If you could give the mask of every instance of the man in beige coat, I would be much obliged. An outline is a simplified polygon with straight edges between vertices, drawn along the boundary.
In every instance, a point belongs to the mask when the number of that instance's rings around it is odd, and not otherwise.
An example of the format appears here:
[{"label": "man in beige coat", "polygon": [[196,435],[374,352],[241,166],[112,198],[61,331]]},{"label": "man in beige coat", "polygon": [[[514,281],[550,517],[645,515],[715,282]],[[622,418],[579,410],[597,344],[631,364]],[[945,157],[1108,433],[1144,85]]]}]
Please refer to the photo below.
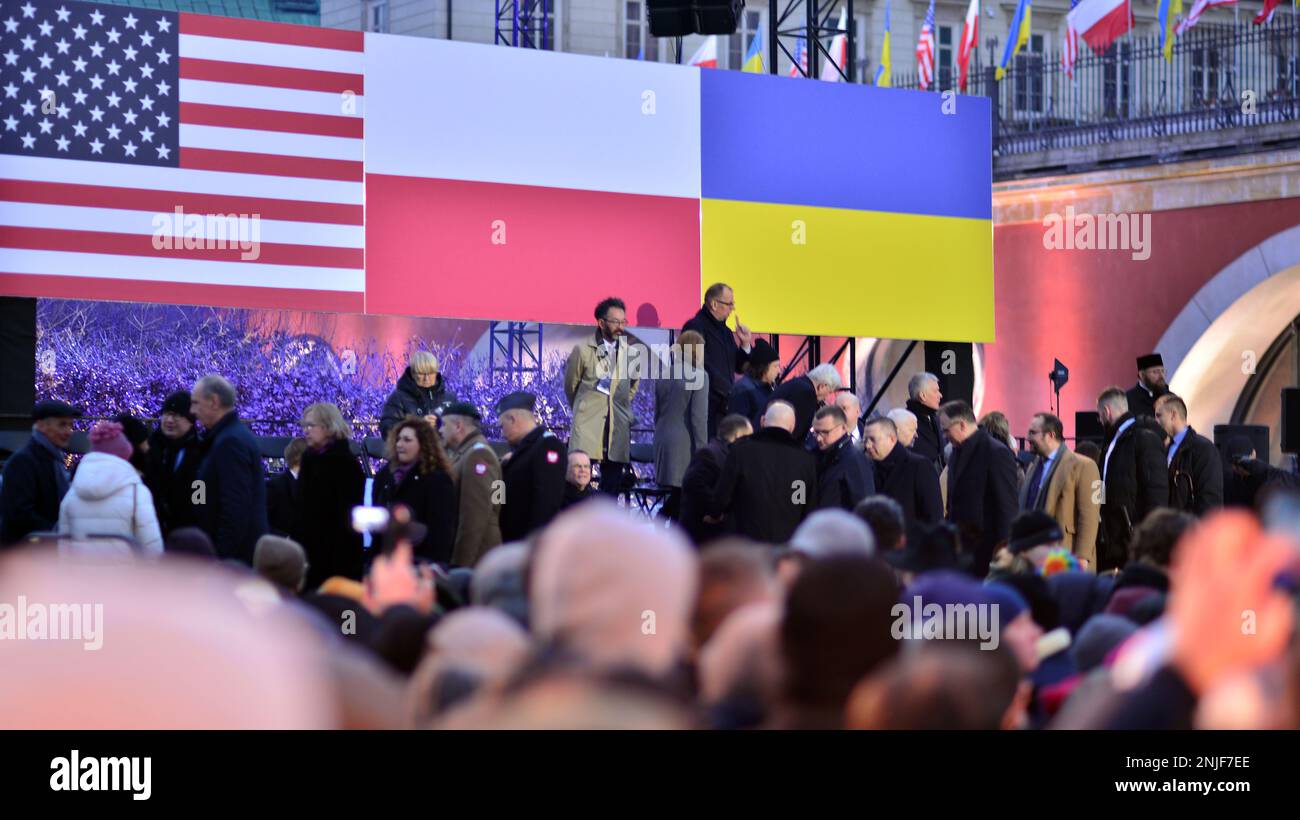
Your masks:
[{"label": "man in beige coat", "polygon": [[495,452],[481,433],[481,414],[472,404],[457,401],[447,405],[443,411],[441,431],[453,468],[458,504],[457,528],[452,557],[452,566],[473,567],[486,552],[502,542],[499,518],[504,495],[501,464]]},{"label": "man in beige coat", "polygon": [[611,297],[600,302],[595,309],[596,331],[573,348],[567,363],[565,373],[565,393],[572,409],[572,421],[568,449],[587,452],[592,461],[600,461],[600,491],[615,495],[622,491],[630,458],[630,430],[632,423],[632,404],[644,366],[649,362],[646,348],[626,332],[627,321],[624,303],[619,299]]},{"label": "man in beige coat", "polygon": [[1034,415],[1028,430],[1028,440],[1037,456],[1021,489],[1019,501],[1021,510],[1040,509],[1056,520],[1064,534],[1063,543],[1070,548],[1086,569],[1096,571],[1096,541],[1100,515],[1101,483],[1098,467],[1092,459],[1079,456],[1063,445],[1063,427],[1059,418],[1049,413],[1039,413]]}]

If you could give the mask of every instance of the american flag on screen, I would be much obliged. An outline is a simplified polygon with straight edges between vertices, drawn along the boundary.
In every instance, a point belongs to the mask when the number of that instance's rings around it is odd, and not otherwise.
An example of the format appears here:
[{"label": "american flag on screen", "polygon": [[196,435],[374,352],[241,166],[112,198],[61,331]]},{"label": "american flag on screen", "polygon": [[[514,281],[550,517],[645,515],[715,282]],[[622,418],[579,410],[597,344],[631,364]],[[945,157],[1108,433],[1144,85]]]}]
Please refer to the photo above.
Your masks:
[{"label": "american flag on screen", "polygon": [[362,310],[364,289],[363,34],[193,14],[58,0],[0,0],[0,283],[5,293],[155,301],[180,284],[203,301],[331,310]]},{"label": "american flag on screen", "polygon": [[933,81],[934,71],[934,52],[935,48],[934,37],[934,0],[931,0],[923,24],[916,51],[920,84],[921,90],[926,90]]}]

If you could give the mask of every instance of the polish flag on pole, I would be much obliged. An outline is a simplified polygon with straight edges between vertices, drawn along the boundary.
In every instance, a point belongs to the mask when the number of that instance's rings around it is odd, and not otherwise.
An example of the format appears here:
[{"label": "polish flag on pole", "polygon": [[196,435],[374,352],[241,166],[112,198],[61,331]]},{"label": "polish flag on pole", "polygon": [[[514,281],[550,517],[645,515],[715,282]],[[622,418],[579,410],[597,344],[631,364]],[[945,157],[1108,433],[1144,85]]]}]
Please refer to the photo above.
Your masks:
[{"label": "polish flag on pole", "polygon": [[966,16],[962,32],[958,55],[959,71],[959,89],[964,92],[967,87],[967,77],[970,60],[978,45],[979,0],[971,0]]},{"label": "polish flag on pole", "polygon": [[[847,59],[847,38],[844,33],[834,35],[829,50],[830,58],[822,65],[820,79],[832,82],[840,82],[843,78],[840,71],[846,71]],[[837,28],[843,31],[847,31],[847,5],[841,12]]]},{"label": "polish flag on pole", "polygon": [[1076,31],[1095,53],[1101,54],[1120,36],[1131,29],[1133,24],[1131,11],[1130,0],[1083,0],[1067,14],[1067,26]]},{"label": "polish flag on pole", "polygon": [[688,65],[704,68],[718,68],[718,35],[710,35],[699,48],[690,59]]}]

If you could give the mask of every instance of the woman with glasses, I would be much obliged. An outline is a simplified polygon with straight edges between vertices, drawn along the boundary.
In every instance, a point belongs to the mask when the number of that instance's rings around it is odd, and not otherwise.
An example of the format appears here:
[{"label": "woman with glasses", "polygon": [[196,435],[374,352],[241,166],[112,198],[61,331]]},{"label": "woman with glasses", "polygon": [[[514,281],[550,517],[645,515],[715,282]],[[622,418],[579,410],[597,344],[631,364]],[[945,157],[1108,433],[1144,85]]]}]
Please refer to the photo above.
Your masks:
[{"label": "woman with glasses", "polygon": [[305,590],[314,590],[326,579],[337,575],[360,581],[363,571],[362,536],[351,527],[352,508],[364,504],[365,477],[359,462],[350,449],[351,430],[337,406],[331,403],[315,403],[306,408],[300,422],[303,436],[307,444],[299,472],[300,504],[292,536],[306,550],[309,566]]},{"label": "woman with glasses", "polygon": [[387,399],[381,413],[380,432],[385,438],[396,423],[409,416],[424,417],[436,426],[443,406],[457,400],[456,396],[447,386],[439,370],[439,363],[435,355],[428,351],[418,351],[411,354],[408,366]]},{"label": "woman with glasses", "polygon": [[451,563],[457,528],[458,506],[450,460],[446,454],[439,434],[431,423],[420,417],[410,416],[397,423],[388,431],[385,454],[388,461],[376,476],[373,497],[374,504],[392,509],[397,504],[405,505],[411,512],[412,518],[426,528],[424,538],[414,545],[415,556],[446,565]]}]

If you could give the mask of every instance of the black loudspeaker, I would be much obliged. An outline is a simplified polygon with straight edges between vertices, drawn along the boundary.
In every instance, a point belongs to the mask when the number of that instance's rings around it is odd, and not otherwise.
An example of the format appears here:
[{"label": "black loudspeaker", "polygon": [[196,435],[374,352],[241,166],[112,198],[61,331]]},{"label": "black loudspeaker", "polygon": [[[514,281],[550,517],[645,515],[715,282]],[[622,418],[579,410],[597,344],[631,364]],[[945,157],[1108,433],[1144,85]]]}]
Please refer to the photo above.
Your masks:
[{"label": "black loudspeaker", "polygon": [[1105,432],[1098,411],[1076,411],[1075,416],[1075,441],[1090,440],[1099,444],[1105,440]]},{"label": "black loudspeaker", "polygon": [[695,33],[706,34],[733,34],[737,30],[744,6],[744,0],[647,0],[648,15],[651,35],[657,37],[671,37],[684,36]]},{"label": "black loudspeaker", "polygon": [[732,34],[737,30],[745,4],[745,0],[695,0],[694,5],[696,9],[697,29],[700,34]]},{"label": "black loudspeaker", "polygon": [[670,37],[685,36],[696,32],[695,12],[691,0],[647,0],[648,14],[651,35],[655,37]]},{"label": "black loudspeaker", "polygon": [[0,297],[0,430],[25,430],[31,427],[31,415],[35,400],[36,340],[36,298]]},{"label": "black loudspeaker", "polygon": [[1280,448],[1282,452],[1293,454],[1300,453],[1300,388],[1294,387],[1282,388],[1281,417],[1280,429],[1281,443]]},{"label": "black loudspeaker", "polygon": [[1270,460],[1270,431],[1268,426],[1263,425],[1218,424],[1213,427],[1213,438],[1222,455],[1225,451],[1227,442],[1237,436],[1245,436],[1251,441],[1258,459],[1266,462]]}]

